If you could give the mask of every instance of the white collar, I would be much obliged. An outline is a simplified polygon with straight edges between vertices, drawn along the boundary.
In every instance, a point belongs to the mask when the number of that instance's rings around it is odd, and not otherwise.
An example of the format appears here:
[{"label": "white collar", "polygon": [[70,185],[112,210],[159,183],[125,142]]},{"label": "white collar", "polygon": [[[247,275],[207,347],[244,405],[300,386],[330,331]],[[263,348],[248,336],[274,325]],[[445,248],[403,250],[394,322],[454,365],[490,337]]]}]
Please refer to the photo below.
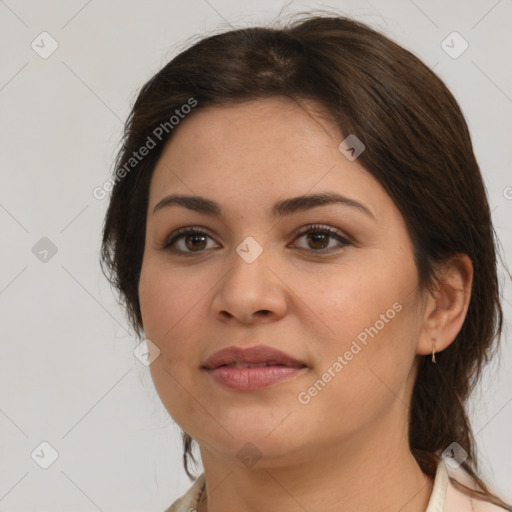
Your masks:
[{"label": "white collar", "polygon": [[447,490],[450,483],[449,480],[449,475],[443,462],[440,460],[437,466],[435,478],[432,493],[427,508],[425,512],[444,512]]}]

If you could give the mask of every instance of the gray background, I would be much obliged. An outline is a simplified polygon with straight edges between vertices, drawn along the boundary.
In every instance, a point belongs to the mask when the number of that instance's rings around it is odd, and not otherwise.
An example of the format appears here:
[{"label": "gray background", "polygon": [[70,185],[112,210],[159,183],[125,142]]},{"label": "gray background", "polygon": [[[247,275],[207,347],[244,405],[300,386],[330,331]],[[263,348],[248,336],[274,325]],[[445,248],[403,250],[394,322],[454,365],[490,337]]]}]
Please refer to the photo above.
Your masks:
[{"label": "gray background", "polygon": [[[273,20],[285,2],[265,0],[111,1],[72,1],[0,0],[0,134],[2,261],[0,272],[1,353],[0,362],[0,511],[161,511],[191,485],[182,468],[180,432],[159,401],[147,369],[132,353],[137,343],[99,268],[100,229],[108,200],[95,200],[91,192],[108,178],[124,121],[139,87],[177,53],[201,34]],[[464,110],[488,190],[494,222],[503,247],[504,260],[510,267],[512,191],[511,161],[512,73],[508,55],[512,46],[512,4],[510,0],[468,1],[387,0],[383,1],[288,2],[286,13],[318,7],[333,8],[373,25],[416,53],[446,81]],[[512,419],[512,347],[509,331],[511,304],[505,300],[506,327],[501,362],[495,361],[486,373],[486,379],[472,401],[472,419],[481,457],[482,474],[494,481],[502,496],[512,501],[512,445],[510,438]],[[441,44],[455,30],[470,44],[458,58],[451,58]],[[48,470],[39,467],[52,451],[41,442],[47,441],[59,454]],[[39,55],[52,49],[46,31],[58,44],[57,50],[45,59]],[[448,38],[453,52],[461,49],[462,42]],[[510,300],[509,283],[503,293]]]}]

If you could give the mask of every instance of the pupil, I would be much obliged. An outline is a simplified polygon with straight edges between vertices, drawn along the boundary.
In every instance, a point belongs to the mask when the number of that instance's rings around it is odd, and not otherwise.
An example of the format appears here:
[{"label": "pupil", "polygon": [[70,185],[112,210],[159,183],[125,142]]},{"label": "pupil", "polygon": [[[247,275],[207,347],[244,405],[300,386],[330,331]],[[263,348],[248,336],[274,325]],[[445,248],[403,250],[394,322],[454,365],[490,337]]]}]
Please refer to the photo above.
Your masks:
[{"label": "pupil", "polygon": [[[314,248],[318,248],[322,249],[326,247],[327,247],[328,243],[327,237],[325,234],[319,233],[310,233],[308,236],[308,241],[313,243]],[[320,243],[320,246],[316,246],[315,243]],[[321,242],[323,241],[324,243]]]},{"label": "pupil", "polygon": [[[201,247],[201,243],[204,243],[205,239],[205,237],[206,236],[194,234],[196,235],[190,235],[186,237],[186,244],[189,249],[199,248],[200,249],[204,248],[205,247]],[[191,240],[195,240],[192,243]],[[195,243],[198,242],[199,240],[199,243]]]}]

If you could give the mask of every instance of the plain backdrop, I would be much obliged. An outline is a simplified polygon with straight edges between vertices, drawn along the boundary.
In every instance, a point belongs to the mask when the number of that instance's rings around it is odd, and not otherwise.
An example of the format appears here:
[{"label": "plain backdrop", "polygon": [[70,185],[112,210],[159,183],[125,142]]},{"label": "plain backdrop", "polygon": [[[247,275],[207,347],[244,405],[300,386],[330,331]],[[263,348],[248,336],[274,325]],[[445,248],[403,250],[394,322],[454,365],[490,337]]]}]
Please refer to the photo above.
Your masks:
[{"label": "plain backdrop", "polygon": [[[0,0],[0,134],[2,261],[0,272],[1,353],[0,360],[0,511],[162,511],[191,486],[183,470],[180,432],[159,401],[147,368],[133,355],[137,342],[99,266],[100,233],[108,199],[96,200],[91,192],[109,177],[124,122],[140,86],[176,54],[206,33],[273,21],[286,2],[269,0],[105,1]],[[316,8],[331,8],[376,27],[418,55],[444,79],[460,103],[468,121],[486,185],[505,264],[510,267],[512,190],[511,157],[512,72],[508,56],[512,45],[512,3],[508,0],[449,1],[433,0],[386,0],[382,1],[288,2],[285,14]],[[504,290],[505,330],[501,357],[489,366],[482,385],[471,402],[471,416],[481,459],[482,473],[507,500],[512,500],[512,361],[510,284],[500,266]],[[442,43],[449,37],[451,52],[450,56]]]}]

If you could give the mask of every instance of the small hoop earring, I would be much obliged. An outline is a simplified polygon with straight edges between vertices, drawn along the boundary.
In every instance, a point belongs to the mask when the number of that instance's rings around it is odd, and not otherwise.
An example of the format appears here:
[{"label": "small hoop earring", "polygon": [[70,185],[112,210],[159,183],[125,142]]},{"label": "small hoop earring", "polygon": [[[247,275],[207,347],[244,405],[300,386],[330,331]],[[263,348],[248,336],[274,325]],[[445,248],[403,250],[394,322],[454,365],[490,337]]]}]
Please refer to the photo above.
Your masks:
[{"label": "small hoop earring", "polygon": [[435,355],[436,345],[436,339],[434,338],[431,340],[433,341],[432,346],[432,363],[436,363]]}]

